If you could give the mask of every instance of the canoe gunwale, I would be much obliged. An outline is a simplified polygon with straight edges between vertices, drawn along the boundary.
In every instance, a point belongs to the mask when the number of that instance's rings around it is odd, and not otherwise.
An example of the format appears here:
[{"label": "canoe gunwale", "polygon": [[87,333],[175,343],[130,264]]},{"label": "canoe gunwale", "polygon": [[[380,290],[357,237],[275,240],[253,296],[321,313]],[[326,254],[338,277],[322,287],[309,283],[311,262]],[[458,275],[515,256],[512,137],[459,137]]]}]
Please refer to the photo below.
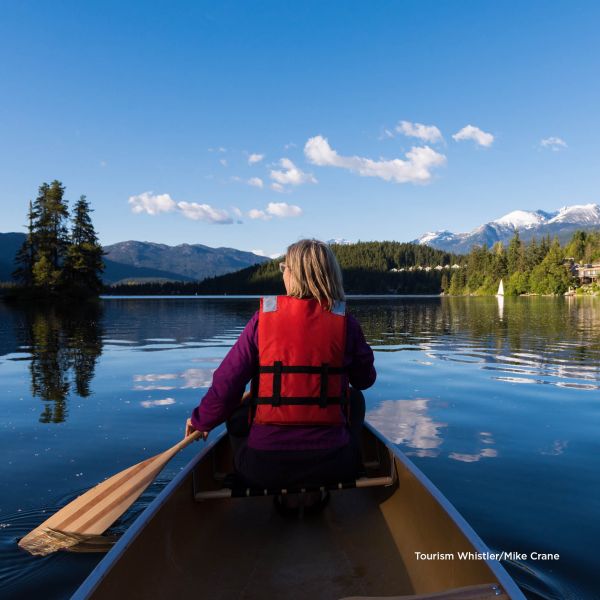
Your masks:
[{"label": "canoe gunwale", "polygon": [[195,467],[221,440],[227,434],[224,426],[216,430],[214,437],[205,441],[204,446],[198,454],[173,478],[140,515],[90,573],[73,595],[70,600],[84,600],[90,597],[105,576],[142,531],[148,522],[168,500],[170,496]]},{"label": "canoe gunwale", "polygon": [[[432,481],[395,445],[369,423],[365,421],[364,425],[373,435],[384,443],[391,451],[393,455],[423,486],[446,513],[473,546],[476,551],[482,553],[490,552],[490,549],[454,506],[442,493]],[[527,600],[523,593],[499,561],[487,560],[483,560],[497,579],[497,581],[513,600]]]},{"label": "canoe gunwale", "polygon": [[[203,448],[187,464],[165,487],[139,516],[112,548],[95,567],[72,596],[70,600],[84,600],[90,598],[93,593],[123,554],[142,532],[146,525],[169,499],[171,495],[194,470],[199,463],[218,445],[226,434],[226,430],[222,426],[204,444]],[[374,437],[387,447],[392,457],[400,463],[425,489],[448,516],[477,552],[485,553],[490,551],[484,542],[458,511],[425,474],[418,469],[399,448],[378,431],[365,420],[364,426]],[[511,600],[526,600],[525,596],[499,561],[483,560]]]}]

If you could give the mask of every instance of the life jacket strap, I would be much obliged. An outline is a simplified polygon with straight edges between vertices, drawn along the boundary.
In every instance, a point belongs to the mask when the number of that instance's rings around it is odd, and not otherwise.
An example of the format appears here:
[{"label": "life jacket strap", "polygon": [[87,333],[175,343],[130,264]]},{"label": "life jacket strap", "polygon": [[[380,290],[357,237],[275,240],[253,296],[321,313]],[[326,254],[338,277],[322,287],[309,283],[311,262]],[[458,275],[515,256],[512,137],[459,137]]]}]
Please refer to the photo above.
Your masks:
[{"label": "life jacket strap", "polygon": [[[259,373],[268,374],[273,374],[273,396],[269,398],[264,397],[258,398],[253,393],[255,404],[269,404],[276,407],[282,404],[295,404],[299,405],[312,404],[318,404],[321,408],[325,408],[330,404],[336,404],[347,405],[347,400],[346,395],[343,390],[339,398],[328,398],[329,375],[340,375],[348,371],[342,367],[330,367],[328,363],[324,363],[319,366],[314,366],[310,365],[304,366],[284,366],[282,361],[275,361],[272,366],[259,366]],[[320,383],[321,381],[320,395],[318,398],[306,397],[281,397],[281,375],[284,373],[301,374],[321,374]]]},{"label": "life jacket strap", "polygon": [[[280,373],[295,373],[318,374],[322,374],[323,370],[323,365],[319,366],[282,366],[280,368]],[[346,373],[347,369],[343,367],[332,367],[328,366],[328,375],[337,375]],[[259,373],[272,374],[276,372],[276,366],[259,366]]]},{"label": "life jacket strap", "polygon": [[[280,397],[280,401],[278,405],[317,405],[321,406],[322,400],[320,397]],[[337,404],[345,406],[348,402],[346,397],[335,396],[337,397],[329,397],[325,399],[326,403],[324,407],[331,404]],[[266,405],[274,405],[273,397],[259,397],[252,399],[252,403],[257,405],[261,404]]]},{"label": "life jacket strap", "polygon": [[321,385],[319,403],[320,408],[326,408],[328,403],[328,397],[327,399],[328,389],[328,375],[329,367],[328,363],[323,363],[321,366]]},{"label": "life jacket strap", "polygon": [[272,406],[280,406],[281,402],[281,378],[283,366],[281,361],[275,361],[273,367],[273,389]]}]

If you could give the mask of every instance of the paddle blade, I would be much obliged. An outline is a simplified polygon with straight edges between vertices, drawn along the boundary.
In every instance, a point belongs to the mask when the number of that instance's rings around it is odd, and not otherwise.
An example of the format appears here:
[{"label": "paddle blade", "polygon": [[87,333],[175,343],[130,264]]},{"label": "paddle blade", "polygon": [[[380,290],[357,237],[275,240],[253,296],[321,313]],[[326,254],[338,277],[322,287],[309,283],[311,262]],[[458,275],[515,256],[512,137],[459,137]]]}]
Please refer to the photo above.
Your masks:
[{"label": "paddle blade", "polygon": [[32,554],[44,555],[73,546],[102,533],[124,513],[154,479],[174,454],[174,447],[161,454],[154,456],[115,475],[79,496],[21,539],[18,545]]}]

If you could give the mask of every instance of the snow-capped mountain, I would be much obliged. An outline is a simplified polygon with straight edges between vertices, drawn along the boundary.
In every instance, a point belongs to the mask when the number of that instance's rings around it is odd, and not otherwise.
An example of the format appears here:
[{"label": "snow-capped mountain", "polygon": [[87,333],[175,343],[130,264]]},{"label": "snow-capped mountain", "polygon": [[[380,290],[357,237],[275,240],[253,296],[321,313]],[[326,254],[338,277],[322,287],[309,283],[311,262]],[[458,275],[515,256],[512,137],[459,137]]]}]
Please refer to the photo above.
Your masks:
[{"label": "snow-capped mountain", "polygon": [[507,243],[517,230],[523,240],[528,240],[534,237],[541,237],[546,235],[557,236],[563,242],[569,239],[574,231],[581,229],[600,229],[600,205],[596,204],[566,206],[554,212],[548,212],[541,210],[532,211],[516,210],[466,233],[453,233],[447,230],[426,233],[414,241],[420,244],[425,244],[435,248],[452,252],[467,253],[474,244],[491,246],[497,242]]},{"label": "snow-capped mountain", "polygon": [[333,238],[326,241],[326,244],[331,245],[348,245],[354,243],[344,238]]}]

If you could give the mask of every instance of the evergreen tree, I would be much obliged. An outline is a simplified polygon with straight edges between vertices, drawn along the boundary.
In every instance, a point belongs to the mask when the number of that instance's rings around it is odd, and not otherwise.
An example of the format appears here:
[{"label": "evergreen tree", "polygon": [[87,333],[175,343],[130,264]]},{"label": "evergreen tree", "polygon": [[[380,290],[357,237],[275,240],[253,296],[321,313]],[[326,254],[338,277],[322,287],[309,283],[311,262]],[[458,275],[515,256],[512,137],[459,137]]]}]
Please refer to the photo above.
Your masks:
[{"label": "evergreen tree", "polygon": [[49,290],[54,290],[60,279],[61,270],[65,259],[69,243],[67,226],[68,210],[64,195],[65,188],[57,179],[49,185],[45,183],[41,185],[34,206],[35,220],[33,224],[36,245],[35,252],[35,261],[33,267],[33,281],[36,286]]},{"label": "evergreen tree", "polygon": [[540,294],[563,294],[573,282],[570,274],[564,263],[564,253],[557,238],[555,238],[551,244],[544,260],[536,267],[533,270],[530,277],[530,283],[531,291]]},{"label": "evergreen tree", "polygon": [[492,275],[495,280],[499,282],[499,280],[507,276],[507,258],[504,246],[501,242],[497,242],[492,249],[493,258],[492,265]]},{"label": "evergreen tree", "polygon": [[567,257],[572,257],[576,262],[580,262],[585,259],[588,237],[587,233],[583,231],[576,231],[573,235],[572,239],[565,249],[565,253]]},{"label": "evergreen tree", "polygon": [[450,287],[447,274],[443,273],[440,286],[442,291],[444,294],[448,293],[449,287]]},{"label": "evergreen tree", "polygon": [[516,272],[524,270],[525,264],[525,260],[523,244],[517,230],[509,243],[507,253],[507,264],[508,274],[511,275]]},{"label": "evergreen tree", "polygon": [[28,234],[17,254],[15,258],[16,268],[12,275],[14,279],[27,286],[33,285],[33,269],[35,262],[35,255],[36,249],[34,223],[36,219],[36,212],[34,211],[32,202],[30,200],[28,215]]},{"label": "evergreen tree", "polygon": [[68,250],[63,272],[63,281],[68,285],[73,286],[96,293],[102,289],[102,282],[100,276],[105,267],[102,260],[103,252],[90,217],[92,210],[86,198],[83,194],[74,206],[73,222],[71,234],[71,243]]},{"label": "evergreen tree", "polygon": [[69,210],[64,196],[65,188],[60,181],[54,180],[51,184],[44,183],[40,186],[35,201],[29,203],[28,220],[28,234],[15,259],[16,265],[13,277],[24,286],[18,294],[27,297],[40,297],[97,294],[102,288],[101,274],[104,268],[102,258],[103,252],[90,217],[92,210],[85,196],[81,196],[75,206],[70,236],[68,230]]},{"label": "evergreen tree", "polygon": [[542,248],[537,242],[534,236],[530,241],[525,251],[525,269],[529,272],[542,261],[546,254],[542,254]]}]

